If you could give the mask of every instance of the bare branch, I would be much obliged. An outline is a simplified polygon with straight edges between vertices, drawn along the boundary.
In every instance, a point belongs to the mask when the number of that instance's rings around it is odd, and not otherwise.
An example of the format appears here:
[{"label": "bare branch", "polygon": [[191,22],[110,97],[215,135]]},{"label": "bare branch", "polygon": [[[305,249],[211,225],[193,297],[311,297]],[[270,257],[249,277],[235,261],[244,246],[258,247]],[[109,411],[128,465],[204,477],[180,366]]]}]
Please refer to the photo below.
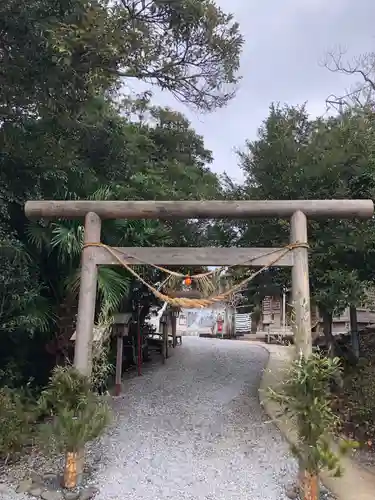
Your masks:
[{"label": "bare branch", "polygon": [[337,110],[342,111],[344,107],[359,106],[366,106],[373,102],[375,93],[375,53],[367,53],[349,60],[344,60],[346,51],[339,47],[336,51],[329,51],[323,64],[330,72],[339,73],[354,77],[358,77],[358,81],[353,84],[350,89],[340,96],[332,94],[326,98],[327,107],[333,106]]}]

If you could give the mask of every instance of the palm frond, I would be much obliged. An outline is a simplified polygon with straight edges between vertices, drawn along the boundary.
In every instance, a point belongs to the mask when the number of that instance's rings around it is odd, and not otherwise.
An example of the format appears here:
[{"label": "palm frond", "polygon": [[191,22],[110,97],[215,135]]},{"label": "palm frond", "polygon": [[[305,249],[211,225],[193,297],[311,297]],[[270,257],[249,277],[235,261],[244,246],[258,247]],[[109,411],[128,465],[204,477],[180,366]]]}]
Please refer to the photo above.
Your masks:
[{"label": "palm frond", "polygon": [[[109,267],[107,266],[100,266],[98,269],[98,292],[101,303],[101,311],[105,314],[110,314],[117,310],[124,297],[128,295],[130,291],[131,279],[125,269]],[[80,269],[78,269],[66,280],[66,286],[70,291],[72,293],[78,295],[80,284]]]},{"label": "palm frond", "polygon": [[84,227],[77,221],[60,221],[52,225],[52,236],[50,244],[52,249],[57,249],[60,258],[62,262],[71,261],[81,255],[84,239]]},{"label": "palm frond", "polygon": [[159,221],[149,220],[126,220],[118,219],[103,227],[106,236],[107,234],[109,243],[114,235],[117,240],[117,245],[124,244],[127,246],[154,246],[157,244],[163,244],[163,246],[170,244],[171,240],[168,229],[161,225]]},{"label": "palm frond", "polygon": [[98,292],[102,302],[102,310],[114,312],[119,306],[123,298],[129,293],[131,280],[129,276],[121,269],[115,269],[111,267],[101,266],[98,270]]},{"label": "palm frond", "polygon": [[0,258],[3,259],[12,264],[18,266],[28,265],[32,259],[22,243],[18,242],[15,242],[11,240],[6,241],[2,240],[0,243]]},{"label": "palm frond", "polygon": [[106,220],[103,224],[102,229],[103,241],[107,244],[114,246],[126,246],[128,241],[129,228],[129,224],[131,221],[124,220],[118,219],[120,220],[114,219],[116,220]]},{"label": "palm frond", "polygon": [[108,186],[102,186],[99,188],[91,195],[89,197],[90,200],[102,200],[104,201],[109,200],[114,197],[114,194],[112,189]]},{"label": "palm frond", "polygon": [[48,248],[51,238],[51,232],[50,227],[44,226],[37,222],[30,222],[27,226],[25,231],[27,239],[31,245],[32,245],[40,252],[44,248]]},{"label": "palm frond", "polygon": [[65,283],[65,287],[69,290],[72,295],[78,296],[80,284],[80,280],[81,270],[80,268],[76,268],[73,273],[66,278]]},{"label": "palm frond", "polygon": [[28,325],[28,328],[32,331],[39,331],[43,333],[49,332],[57,319],[51,303],[47,298],[40,296],[32,296],[27,303],[18,318],[18,323],[21,325]]},{"label": "palm frond", "polygon": [[64,191],[59,191],[56,195],[56,199],[69,200],[78,200],[79,198],[78,194],[75,192],[70,191],[66,190],[62,190]]}]

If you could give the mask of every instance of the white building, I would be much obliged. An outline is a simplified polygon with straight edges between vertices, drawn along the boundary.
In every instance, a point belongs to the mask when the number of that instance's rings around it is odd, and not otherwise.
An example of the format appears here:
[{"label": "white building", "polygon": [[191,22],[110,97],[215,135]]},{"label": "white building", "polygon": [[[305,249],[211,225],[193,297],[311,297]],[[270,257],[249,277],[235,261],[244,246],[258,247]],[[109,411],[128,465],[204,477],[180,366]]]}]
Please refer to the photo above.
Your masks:
[{"label": "white building", "polygon": [[[215,335],[219,334],[228,335],[233,335],[235,330],[234,327],[234,312],[233,308],[223,303],[218,303],[210,307],[202,308],[182,308],[177,319],[176,331],[177,335],[186,336]],[[157,332],[161,332],[161,318],[167,306],[166,302],[161,309],[153,314],[148,321],[154,327]]]}]

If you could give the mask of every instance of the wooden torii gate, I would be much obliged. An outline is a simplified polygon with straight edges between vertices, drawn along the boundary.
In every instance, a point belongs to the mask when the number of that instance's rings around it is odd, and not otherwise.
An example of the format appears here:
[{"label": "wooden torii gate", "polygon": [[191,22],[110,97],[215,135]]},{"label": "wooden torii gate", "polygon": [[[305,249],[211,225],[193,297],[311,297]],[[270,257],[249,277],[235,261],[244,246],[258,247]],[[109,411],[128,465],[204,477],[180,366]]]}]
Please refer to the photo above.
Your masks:
[{"label": "wooden torii gate", "polygon": [[[282,200],[260,201],[97,201],[81,200],[77,201],[28,201],[25,206],[25,213],[30,218],[85,218],[84,248],[82,252],[82,262],[74,362],[77,369],[86,376],[91,374],[92,339],[93,333],[97,285],[97,265],[119,265],[118,261],[103,248],[88,245],[101,242],[101,221],[105,219],[187,219],[191,218],[210,219],[244,219],[252,217],[274,217],[290,219],[290,242],[297,246],[287,254],[283,254],[284,249],[250,248],[153,248],[117,248],[124,256],[128,253],[144,262],[157,265],[182,265],[193,266],[198,265],[229,266],[239,264],[245,265],[248,260],[253,267],[271,265],[279,251],[280,259],[275,266],[288,266],[292,268],[292,299],[295,310],[295,342],[297,350],[308,357],[312,351],[308,259],[307,218],[335,218],[340,219],[363,218],[372,218],[374,211],[373,200]],[[137,260],[127,257],[127,264],[140,264]]]}]

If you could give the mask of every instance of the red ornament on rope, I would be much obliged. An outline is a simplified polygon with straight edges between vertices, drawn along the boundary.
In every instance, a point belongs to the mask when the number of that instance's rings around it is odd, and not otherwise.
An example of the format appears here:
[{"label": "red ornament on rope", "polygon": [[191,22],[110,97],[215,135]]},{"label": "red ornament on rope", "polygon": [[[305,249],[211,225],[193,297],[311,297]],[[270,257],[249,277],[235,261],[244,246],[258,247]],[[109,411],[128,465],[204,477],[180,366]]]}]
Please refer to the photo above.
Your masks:
[{"label": "red ornament on rope", "polygon": [[190,276],[186,276],[184,280],[184,284],[187,286],[191,286],[192,282],[192,280]]}]

